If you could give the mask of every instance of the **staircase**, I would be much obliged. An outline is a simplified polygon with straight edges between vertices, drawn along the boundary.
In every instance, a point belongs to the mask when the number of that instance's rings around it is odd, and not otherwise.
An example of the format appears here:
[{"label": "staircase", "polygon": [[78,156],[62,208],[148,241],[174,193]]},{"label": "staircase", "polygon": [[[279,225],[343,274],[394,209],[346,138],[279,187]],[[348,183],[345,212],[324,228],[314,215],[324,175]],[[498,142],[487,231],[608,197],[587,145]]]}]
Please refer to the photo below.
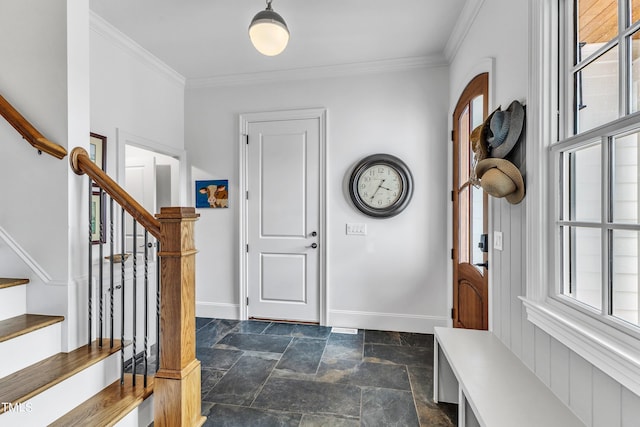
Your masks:
[{"label": "staircase", "polygon": [[[62,323],[66,321],[62,316],[47,316],[27,313],[27,279],[0,279],[0,426],[38,427],[47,425],[60,426],[147,426],[152,423],[158,427],[201,427],[207,419],[201,415],[200,384],[200,364],[195,355],[195,266],[194,223],[199,216],[193,207],[165,207],[155,216],[147,211],[97,165],[91,159],[85,149],[76,146],[70,154],[71,169],[77,174],[89,176],[88,200],[93,201],[95,187],[99,187],[98,198],[108,197],[110,206],[110,245],[114,244],[114,203],[121,208],[121,225],[124,223],[125,212],[133,218],[133,247],[137,248],[135,236],[136,225],[140,224],[145,231],[145,247],[148,233],[157,239],[160,261],[157,277],[162,278],[156,297],[157,321],[158,369],[153,377],[121,373],[125,357],[119,341],[111,338],[92,342],[68,353],[62,352]],[[0,95],[0,114],[40,153],[47,153],[60,160],[67,155],[66,148],[48,140],[5,99]],[[90,225],[88,248],[88,337],[95,330],[103,331],[102,282],[103,271],[101,262],[98,273],[99,322],[95,323],[92,295],[95,276],[92,271],[93,230]],[[132,341],[133,371],[136,371],[136,304],[133,304],[133,336]],[[125,257],[125,227],[121,226],[121,258]],[[85,208],[89,225],[97,216],[90,206]],[[110,269],[112,278],[115,251],[110,247]],[[100,243],[98,259],[102,262],[104,243]],[[146,354],[148,331],[144,325],[144,346]],[[147,273],[147,253],[145,248],[145,277]],[[111,305],[109,321],[113,322],[113,309]],[[148,302],[146,278],[144,296]],[[112,283],[109,290],[113,299],[114,288]],[[137,287],[133,279],[134,301]],[[144,305],[146,319],[148,305]],[[120,339],[125,340],[124,330]]]},{"label": "staircase", "polygon": [[120,382],[120,342],[115,339],[112,347],[109,340],[105,339],[102,346],[96,341],[68,353],[61,352],[61,324],[65,319],[61,316],[50,316],[26,313],[26,287],[29,281],[25,279],[0,278],[0,425],[9,427],[72,426],[148,426],[153,420],[152,398],[153,379],[144,387],[141,378],[134,387],[132,375],[125,375],[123,386]]}]

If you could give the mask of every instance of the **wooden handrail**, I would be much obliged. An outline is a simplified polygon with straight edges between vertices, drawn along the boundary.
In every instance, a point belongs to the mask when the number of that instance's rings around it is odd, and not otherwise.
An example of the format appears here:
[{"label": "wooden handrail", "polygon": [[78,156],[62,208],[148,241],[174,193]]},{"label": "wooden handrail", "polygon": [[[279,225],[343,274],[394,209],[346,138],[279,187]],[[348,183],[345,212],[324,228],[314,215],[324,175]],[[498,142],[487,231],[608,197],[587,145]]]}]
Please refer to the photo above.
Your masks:
[{"label": "wooden handrail", "polygon": [[68,154],[65,148],[47,139],[28,121],[3,97],[0,94],[0,113],[23,137],[27,141],[40,152],[45,152],[59,159],[63,158]]},{"label": "wooden handrail", "polygon": [[195,256],[197,252],[194,240],[194,224],[199,216],[194,207],[165,207],[154,217],[92,161],[84,148],[76,147],[71,151],[70,164],[73,171],[79,175],[86,174],[130,214],[139,223],[160,242],[160,275],[161,279],[159,317],[159,368],[154,377],[154,425],[158,427],[201,427],[207,419],[201,415],[201,366],[196,357],[195,345]]},{"label": "wooden handrail", "polygon": [[97,165],[91,160],[86,150],[81,147],[76,147],[71,151],[70,162],[72,170],[79,175],[86,174],[113,199],[121,206],[139,223],[151,234],[157,239],[161,239],[160,223],[156,218],[143,207],[119,185],[112,179]]}]

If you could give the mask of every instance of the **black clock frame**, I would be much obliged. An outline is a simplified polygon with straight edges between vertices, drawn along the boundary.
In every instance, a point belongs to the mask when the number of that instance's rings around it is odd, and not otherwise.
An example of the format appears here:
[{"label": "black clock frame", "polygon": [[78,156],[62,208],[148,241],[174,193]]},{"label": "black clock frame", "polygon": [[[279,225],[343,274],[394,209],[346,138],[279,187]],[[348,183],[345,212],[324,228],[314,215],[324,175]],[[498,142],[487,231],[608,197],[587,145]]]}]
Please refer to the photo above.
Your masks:
[{"label": "black clock frame", "polygon": [[[412,197],[413,191],[413,178],[410,170],[406,164],[398,158],[392,155],[379,153],[368,156],[359,161],[354,168],[350,176],[348,188],[349,195],[356,208],[363,213],[369,216],[377,218],[387,218],[392,217],[400,213],[406,208]],[[387,207],[378,209],[368,205],[363,201],[358,192],[358,180],[365,170],[374,165],[384,165],[392,168],[400,175],[402,182],[402,191],[399,198],[391,205]]]}]

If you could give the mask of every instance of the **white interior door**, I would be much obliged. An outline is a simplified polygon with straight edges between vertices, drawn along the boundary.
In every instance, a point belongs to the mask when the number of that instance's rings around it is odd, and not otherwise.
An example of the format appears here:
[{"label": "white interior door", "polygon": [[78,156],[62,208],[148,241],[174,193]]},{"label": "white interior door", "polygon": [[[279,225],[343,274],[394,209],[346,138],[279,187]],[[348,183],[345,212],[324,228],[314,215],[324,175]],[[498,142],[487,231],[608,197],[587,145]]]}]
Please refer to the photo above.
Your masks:
[{"label": "white interior door", "polygon": [[[154,155],[126,158],[125,183],[125,190],[148,211],[152,214],[156,214],[156,161]],[[127,252],[133,252],[133,224],[132,219],[128,217],[125,227],[125,247]],[[141,257],[144,253],[144,229],[139,224],[136,228],[136,253]],[[155,261],[155,239],[150,234],[147,239],[153,246],[148,254],[150,259]]]},{"label": "white interior door", "polygon": [[247,167],[247,240],[248,244],[247,265],[248,317],[316,322],[320,320],[319,278],[320,172],[320,128],[318,119],[302,119],[258,122],[250,122],[248,128]]}]

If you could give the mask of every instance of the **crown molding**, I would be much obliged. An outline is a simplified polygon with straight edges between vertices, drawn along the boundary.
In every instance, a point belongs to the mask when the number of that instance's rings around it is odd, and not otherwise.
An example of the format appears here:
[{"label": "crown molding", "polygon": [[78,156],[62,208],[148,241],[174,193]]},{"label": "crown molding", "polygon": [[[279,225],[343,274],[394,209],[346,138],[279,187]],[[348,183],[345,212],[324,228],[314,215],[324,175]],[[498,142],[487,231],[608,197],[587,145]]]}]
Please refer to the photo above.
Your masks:
[{"label": "crown molding", "polygon": [[450,62],[454,58],[463,42],[472,24],[475,20],[485,1],[486,0],[467,0],[448,40],[445,46],[444,53],[445,58]]},{"label": "crown molding", "polygon": [[186,78],[141,46],[94,12],[90,10],[90,29],[95,33],[100,35],[109,41],[115,46],[120,48],[147,65],[154,70],[164,75],[174,82],[184,88],[186,82]]},{"label": "crown molding", "polygon": [[299,80],[317,79],[357,75],[382,73],[424,68],[430,68],[448,66],[448,62],[442,54],[433,56],[402,58],[386,60],[345,64],[262,72],[258,73],[247,73],[215,76],[204,78],[188,79],[186,85],[188,89],[219,87],[271,83]]}]

